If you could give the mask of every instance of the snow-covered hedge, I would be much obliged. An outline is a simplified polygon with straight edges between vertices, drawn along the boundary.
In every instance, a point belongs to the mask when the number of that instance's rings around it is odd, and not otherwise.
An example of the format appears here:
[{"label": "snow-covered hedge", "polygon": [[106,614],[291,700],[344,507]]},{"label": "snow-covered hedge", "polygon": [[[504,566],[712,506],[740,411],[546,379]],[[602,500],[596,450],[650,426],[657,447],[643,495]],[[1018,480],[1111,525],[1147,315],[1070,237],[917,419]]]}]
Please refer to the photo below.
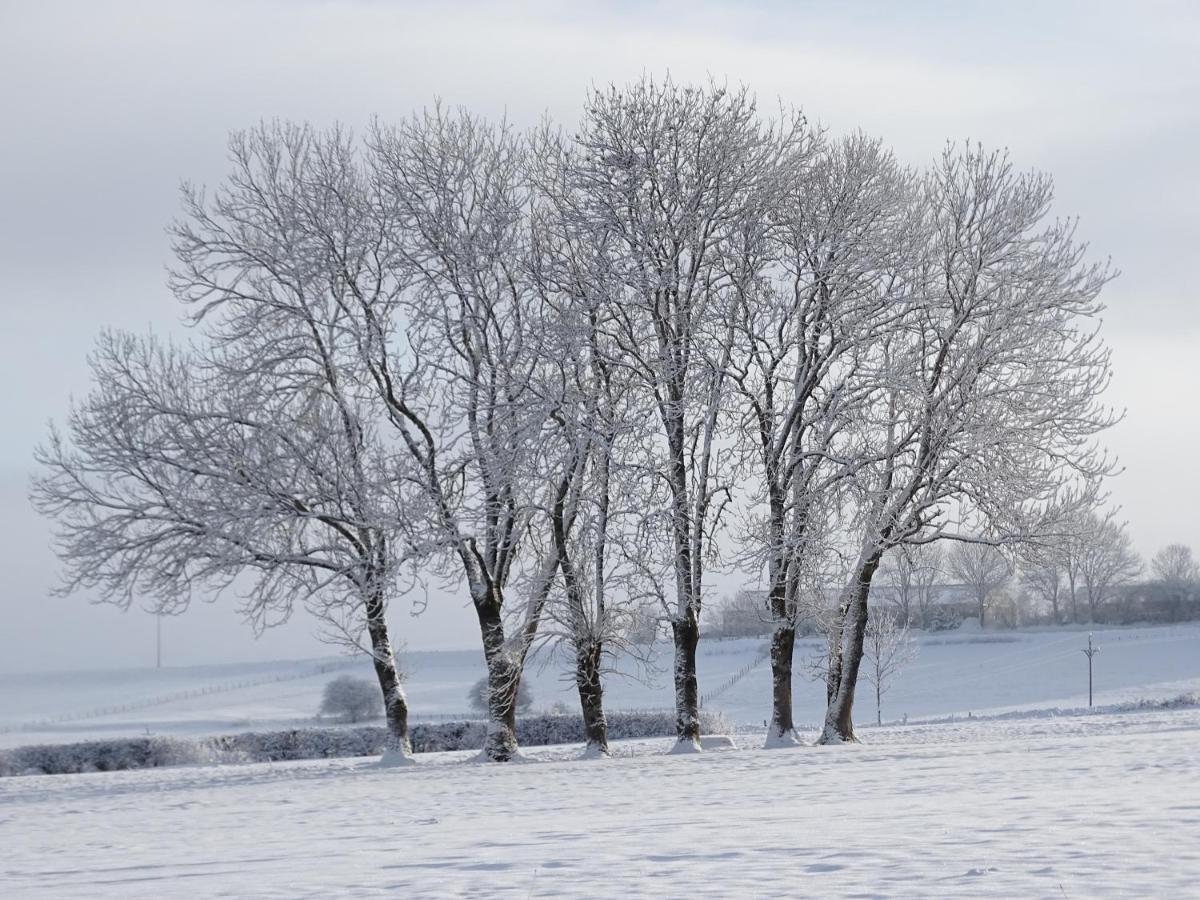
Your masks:
[{"label": "snow-covered hedge", "polygon": [[[27,774],[60,774],[207,763],[258,762],[381,755],[386,731],[377,725],[352,728],[308,728],[266,732],[252,732],[197,739],[157,737],[120,739],[71,744],[27,746],[0,752],[0,776]],[[416,753],[481,749],[487,728],[484,722],[415,723],[409,731]],[[524,747],[584,742],[583,723],[578,715],[538,715],[518,720],[518,740]],[[673,712],[613,713],[607,714],[610,740],[673,735],[675,731]],[[728,733],[729,725],[717,714],[701,713],[701,729],[705,734]]]},{"label": "snow-covered hedge", "polygon": [[105,771],[203,763],[215,761],[204,741],[161,737],[115,739],[69,744],[35,745],[0,751],[0,776],[27,774],[56,774]]}]

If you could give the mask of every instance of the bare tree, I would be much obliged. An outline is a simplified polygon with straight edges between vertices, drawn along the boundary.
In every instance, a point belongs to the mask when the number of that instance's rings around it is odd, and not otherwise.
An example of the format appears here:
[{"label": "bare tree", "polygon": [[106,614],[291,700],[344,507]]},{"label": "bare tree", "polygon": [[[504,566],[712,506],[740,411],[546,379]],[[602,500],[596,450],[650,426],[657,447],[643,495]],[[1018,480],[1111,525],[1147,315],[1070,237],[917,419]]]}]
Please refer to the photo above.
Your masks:
[{"label": "bare tree", "polygon": [[882,568],[890,590],[888,598],[900,623],[910,628],[915,621],[920,627],[926,628],[930,625],[932,606],[936,602],[938,591],[938,580],[942,574],[942,549],[937,543],[905,544],[894,548],[886,557]]},{"label": "bare tree", "polygon": [[921,627],[927,629],[932,625],[933,607],[937,603],[940,593],[939,583],[944,571],[944,555],[941,545],[937,543],[904,545],[903,564],[911,570],[911,583],[917,606]]},{"label": "bare tree", "polygon": [[320,711],[322,715],[340,716],[347,722],[354,723],[378,717],[381,711],[378,691],[368,680],[349,675],[342,675],[327,682],[324,689]]},{"label": "bare tree", "polygon": [[915,602],[914,572],[904,559],[902,553],[891,557],[886,556],[880,568],[889,589],[885,600],[893,610],[897,621],[910,626],[913,619],[912,608]]},{"label": "bare tree", "polygon": [[591,92],[564,179],[569,216],[601,253],[610,310],[604,325],[617,351],[613,361],[628,371],[654,407],[657,429],[642,449],[643,464],[670,497],[661,515],[646,510],[647,526],[661,536],[663,563],[653,575],[674,635],[678,750],[699,749],[699,695],[695,665],[706,563],[716,555],[714,535],[730,497],[730,452],[718,429],[733,337],[720,312],[734,290],[736,238],[745,232],[745,221],[759,214],[762,180],[775,172],[777,138],[756,120],[754,102],[745,90],[685,87],[645,79],[627,88]]},{"label": "bare tree", "polygon": [[1174,614],[1177,619],[1182,616],[1182,608],[1186,598],[1193,592],[1200,578],[1200,568],[1197,564],[1190,547],[1182,544],[1171,544],[1164,547],[1155,554],[1151,564],[1152,571],[1157,580],[1161,583],[1174,607]]},{"label": "bare tree", "polygon": [[981,540],[977,542],[956,543],[948,554],[947,565],[948,571],[969,589],[976,603],[980,628],[986,627],[986,614],[996,592],[1012,579],[1013,569],[1008,559],[994,546]]},{"label": "bare tree", "polygon": [[1064,594],[1064,579],[1060,556],[1053,547],[1048,549],[1034,546],[1023,550],[1021,554],[1020,573],[1020,581],[1044,607],[1048,607],[1051,621],[1055,624],[1061,624],[1063,620],[1060,604]]},{"label": "bare tree", "polygon": [[1182,544],[1171,544],[1164,547],[1155,554],[1151,566],[1154,576],[1163,583],[1173,587],[1185,587],[1196,583],[1200,578],[1200,571],[1190,547]]},{"label": "bare tree", "polygon": [[908,626],[898,618],[894,612],[885,608],[876,608],[870,612],[865,633],[864,658],[866,665],[864,674],[869,683],[874,686],[877,711],[877,726],[882,724],[882,697],[890,687],[894,678],[917,654],[917,645],[912,639]]},{"label": "bare tree", "polygon": [[1087,596],[1089,621],[1096,622],[1098,609],[1114,587],[1127,583],[1140,575],[1143,568],[1142,563],[1123,524],[1115,520],[1115,513],[1111,511],[1103,516],[1092,516],[1093,525],[1088,542],[1081,557],[1080,570]]},{"label": "bare tree", "polygon": [[[539,362],[529,323],[538,298],[529,278],[529,186],[526,144],[503,124],[495,127],[463,111],[451,115],[439,107],[389,127],[376,125],[369,138],[371,203],[391,240],[362,267],[347,300],[354,305],[362,359],[415,474],[411,482],[434,513],[428,523],[428,539],[440,551],[447,577],[465,582],[479,625],[492,693],[485,756],[496,762],[516,755],[515,704],[522,669],[558,564],[555,555],[526,561],[521,554],[534,506],[536,455],[547,411],[530,387]],[[504,616],[509,587],[521,579],[526,591],[523,618],[511,639],[507,637]],[[401,284],[399,292],[379,289],[389,283]]]},{"label": "bare tree", "polygon": [[[384,764],[400,764],[411,759],[406,702],[385,616],[409,543],[395,525],[403,498],[371,425],[369,409],[338,389],[340,382],[285,339],[300,337],[275,324],[269,330],[278,337],[274,357],[256,351],[244,357],[225,349],[190,355],[151,339],[105,334],[92,355],[95,389],[71,411],[68,440],[56,431],[37,456],[45,471],[34,481],[33,498],[39,509],[57,520],[58,550],[68,569],[64,589],[98,589],[101,599],[127,607],[140,595],[152,596],[156,613],[182,611],[201,586],[219,591],[236,586],[243,594],[242,612],[257,630],[285,621],[300,602],[326,623],[325,638],[359,647],[372,656],[389,728]],[[324,357],[314,345],[307,348],[338,372],[336,353],[327,345]]]},{"label": "bare tree", "polygon": [[562,221],[541,234],[546,244],[558,243],[540,271],[539,285],[547,294],[547,314],[542,326],[543,391],[550,409],[549,428],[541,455],[551,487],[543,511],[547,536],[561,576],[546,608],[544,639],[564,645],[571,655],[587,741],[585,756],[608,756],[607,724],[603,707],[603,679],[609,668],[605,660],[644,658],[635,639],[644,598],[638,583],[649,553],[642,526],[645,505],[654,500],[654,487],[635,460],[652,413],[631,381],[629,370],[613,363],[614,348],[602,321],[610,313],[603,300],[603,282],[598,282],[591,249],[580,245]]},{"label": "bare tree", "polygon": [[879,365],[887,374],[872,431],[879,461],[858,481],[860,538],[852,575],[841,599],[831,658],[824,743],[853,739],[851,710],[862,650],[869,589],[884,552],[896,545],[955,533],[951,513],[964,502],[987,519],[997,541],[1023,540],[1063,514],[1069,486],[1092,487],[1111,467],[1093,440],[1114,418],[1098,399],[1109,379],[1108,353],[1095,331],[1099,292],[1111,275],[1107,267],[1088,264],[1071,222],[1044,223],[1051,199],[1050,179],[1038,174],[1018,175],[1005,155],[950,147],[925,178],[922,191],[922,249],[909,274],[913,303],[903,329],[879,349]]},{"label": "bare tree", "polygon": [[732,420],[737,431],[746,434],[741,466],[751,477],[752,497],[764,510],[747,530],[742,562],[767,572],[769,605],[775,626],[772,639],[773,696],[768,745],[798,744],[792,721],[791,683],[796,623],[829,574],[829,537],[840,490],[863,463],[863,451],[847,425],[867,409],[876,386],[864,359],[895,321],[896,252],[902,241],[909,177],[878,142],[858,136],[830,143],[806,133],[802,118],[788,119],[777,174],[757,232],[743,235],[730,317],[735,340],[730,367]]}]

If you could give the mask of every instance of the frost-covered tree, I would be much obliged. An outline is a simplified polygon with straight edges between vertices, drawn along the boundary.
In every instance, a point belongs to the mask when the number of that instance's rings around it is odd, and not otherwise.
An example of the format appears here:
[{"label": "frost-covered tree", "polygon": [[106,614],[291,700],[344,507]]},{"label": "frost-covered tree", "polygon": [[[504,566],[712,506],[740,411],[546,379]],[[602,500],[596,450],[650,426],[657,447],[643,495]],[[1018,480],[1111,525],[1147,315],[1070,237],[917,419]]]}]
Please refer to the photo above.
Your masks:
[{"label": "frost-covered tree", "polygon": [[1144,568],[1142,562],[1123,523],[1117,521],[1112,511],[1102,516],[1090,515],[1091,525],[1081,556],[1080,571],[1087,598],[1089,621],[1096,622],[1098,609],[1109,597],[1113,589],[1138,577]]},{"label": "frost-covered tree", "polygon": [[807,133],[802,119],[795,115],[784,126],[775,177],[764,185],[763,213],[751,221],[741,238],[729,316],[735,337],[730,366],[732,428],[744,434],[741,459],[754,505],[742,560],[766,571],[770,609],[774,622],[771,655],[773,683],[772,719],[767,741],[770,745],[798,743],[792,721],[791,681],[796,623],[822,599],[821,585],[830,577],[830,532],[837,529],[835,512],[845,485],[865,462],[860,425],[878,385],[868,359],[898,319],[898,263],[907,232],[909,178],[880,143],[857,135],[837,142]]},{"label": "frost-covered tree", "polygon": [[342,675],[328,682],[324,689],[320,711],[322,715],[338,716],[351,723],[355,723],[377,717],[381,711],[379,692],[368,680],[349,675]]},{"label": "frost-covered tree", "polygon": [[1194,591],[1200,579],[1200,569],[1189,546],[1182,544],[1170,544],[1159,550],[1155,555],[1151,563],[1151,570],[1156,578],[1166,590],[1171,602],[1176,606],[1175,612],[1177,616],[1186,598]]},{"label": "frost-covered tree", "polygon": [[645,601],[643,572],[654,567],[653,542],[646,540],[645,510],[663,499],[641,457],[655,411],[629,367],[623,364],[621,347],[613,336],[619,310],[609,299],[621,286],[611,278],[603,250],[579,209],[585,197],[572,181],[578,154],[561,133],[545,125],[535,136],[533,173],[536,183],[534,280],[542,303],[537,327],[540,363],[535,386],[548,413],[539,459],[546,492],[533,528],[557,566],[559,576],[548,597],[542,639],[571,656],[587,741],[587,755],[608,755],[607,726],[603,708],[603,682],[608,660],[636,659]]},{"label": "frost-covered tree", "polygon": [[1163,583],[1174,588],[1186,588],[1200,581],[1200,567],[1196,562],[1191,548],[1182,544],[1170,544],[1159,550],[1154,556],[1151,566],[1154,576]]},{"label": "frost-covered tree", "polygon": [[840,601],[829,669],[828,706],[822,742],[853,740],[852,704],[862,652],[869,589],[884,553],[895,545],[955,534],[954,519],[965,505],[986,519],[997,542],[1022,540],[1041,531],[1068,512],[1070,489],[1080,486],[1083,500],[1111,466],[1094,439],[1114,418],[1099,399],[1109,380],[1109,355],[1096,330],[1100,291],[1112,275],[1107,266],[1089,263],[1069,221],[1046,222],[1053,193],[1045,175],[1016,173],[1006,155],[970,147],[949,147],[924,178],[919,197],[921,248],[907,273],[912,310],[877,357],[886,378],[874,412],[872,464],[856,482],[858,536],[853,571]]},{"label": "frost-covered tree", "polygon": [[895,676],[917,656],[918,646],[912,639],[908,626],[889,608],[874,608],[869,614],[864,643],[864,676],[874,688],[877,712],[877,726],[882,724],[882,697],[890,687]]},{"label": "frost-covered tree", "polygon": [[[537,299],[529,275],[529,187],[525,141],[503,124],[492,125],[464,111],[448,113],[439,107],[392,126],[376,125],[369,138],[372,204],[391,239],[365,266],[359,286],[348,299],[355,307],[362,358],[413,473],[410,484],[432,511],[425,530],[447,577],[466,586],[478,623],[491,686],[490,721],[484,753],[490,760],[505,761],[516,755],[515,702],[525,658],[556,568],[557,559],[527,560],[522,553],[537,490],[536,456],[547,411],[530,387],[539,362],[529,326]],[[515,633],[506,637],[505,614],[515,584],[525,598],[525,617]],[[403,285],[400,291],[378,290],[389,282]]]},{"label": "frost-covered tree", "polygon": [[947,571],[968,589],[975,602],[980,627],[986,627],[986,615],[997,591],[1009,582],[1013,575],[1013,568],[1010,562],[998,548],[981,540],[955,543],[947,555]]},{"label": "frost-covered tree", "polygon": [[[489,678],[485,675],[473,684],[467,694],[468,704],[471,710],[481,713],[488,714],[491,694],[492,693]],[[525,713],[533,708],[533,694],[523,679],[519,686],[515,702],[515,706],[519,712]]]},{"label": "frost-covered tree", "polygon": [[887,563],[884,567],[887,582],[890,588],[890,599],[900,622],[910,628],[915,621],[919,627],[928,628],[931,623],[933,606],[937,601],[938,583],[944,565],[942,547],[936,543],[905,544],[893,549],[885,559]]},{"label": "frost-covered tree", "polygon": [[645,79],[628,87],[596,90],[589,95],[564,176],[565,194],[576,198],[568,215],[600,254],[610,314],[604,321],[618,364],[628,372],[653,408],[654,429],[642,449],[643,465],[669,497],[662,511],[646,508],[647,529],[660,541],[661,563],[646,570],[656,578],[674,639],[678,749],[699,749],[699,697],[696,670],[705,567],[716,555],[714,535],[730,497],[731,450],[718,428],[727,382],[732,333],[722,312],[736,286],[738,244],[747,218],[759,215],[763,179],[775,175],[778,135],[759,122],[748,91],[685,86]]},{"label": "frost-covered tree", "polygon": [[[407,539],[396,527],[396,507],[405,504],[363,406],[313,370],[293,381],[313,360],[280,342],[276,356],[232,357],[228,349],[189,353],[151,339],[104,334],[91,358],[96,388],[72,409],[65,434],[55,431],[37,455],[44,471],[33,482],[34,504],[56,520],[59,554],[66,566],[65,590],[96,589],[101,599],[127,607],[138,597],[152,597],[157,613],[182,611],[199,589],[240,591],[242,612],[257,630],[285,621],[299,603],[321,618],[327,639],[363,648],[372,658],[387,717],[388,739],[384,762],[395,765],[411,759],[406,700],[393,653],[386,614],[406,557]],[[335,353],[323,356],[336,372]]]},{"label": "frost-covered tree", "polygon": [[1037,545],[1022,549],[1020,565],[1020,582],[1043,609],[1048,608],[1052,624],[1060,624],[1064,621],[1061,605],[1065,597],[1065,583],[1061,557],[1054,547],[1044,548]]}]

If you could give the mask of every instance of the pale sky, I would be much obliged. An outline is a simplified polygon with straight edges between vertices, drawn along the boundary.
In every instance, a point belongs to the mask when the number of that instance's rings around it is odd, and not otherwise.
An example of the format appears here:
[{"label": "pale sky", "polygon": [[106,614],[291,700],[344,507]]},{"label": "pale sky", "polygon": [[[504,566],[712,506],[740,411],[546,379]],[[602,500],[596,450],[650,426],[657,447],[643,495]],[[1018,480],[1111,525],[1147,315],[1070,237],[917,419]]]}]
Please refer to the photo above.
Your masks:
[{"label": "pale sky", "polygon": [[[1056,179],[1058,215],[1077,216],[1097,258],[1111,257],[1123,275],[1106,290],[1106,336],[1115,351],[1111,404],[1128,412],[1106,441],[1126,469],[1110,488],[1143,555],[1175,540],[1200,547],[1200,484],[1193,471],[1200,430],[1193,409],[1200,382],[1200,319],[1193,268],[1200,245],[1200,5],[1185,3],[727,3],[507,4],[347,2],[0,2],[0,511],[0,671],[153,664],[153,617],[47,594],[58,572],[47,527],[26,501],[32,449],[88,383],[85,355],[102,327],[175,332],[180,309],[163,284],[169,246],[163,228],[177,212],[180,179],[214,184],[224,176],[226,134],[272,116],[362,127],[372,115],[394,119],[437,98],[525,127],[547,113],[565,123],[576,121],[587,86],[670,72],[678,81],[714,78],[750,85],[765,107],[782,98],[838,133],[857,128],[885,139],[904,162],[923,165],[951,138],[1009,148],[1018,166],[1044,169]],[[186,664],[326,654],[303,616],[256,641],[223,599],[165,623],[167,663]],[[477,645],[475,617],[458,596],[434,596],[427,613],[414,620],[402,603],[392,613],[397,636],[412,648]]]}]

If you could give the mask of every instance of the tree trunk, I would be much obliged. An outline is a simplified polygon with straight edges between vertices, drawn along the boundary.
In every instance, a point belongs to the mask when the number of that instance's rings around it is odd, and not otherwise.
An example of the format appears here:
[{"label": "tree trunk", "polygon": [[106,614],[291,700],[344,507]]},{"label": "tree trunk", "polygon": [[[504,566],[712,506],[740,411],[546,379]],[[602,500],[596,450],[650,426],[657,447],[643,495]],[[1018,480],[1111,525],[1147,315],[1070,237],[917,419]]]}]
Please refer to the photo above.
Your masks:
[{"label": "tree trunk", "polygon": [[603,708],[603,687],[601,676],[602,645],[599,640],[579,643],[576,652],[576,681],[580,700],[586,739],[585,757],[609,756],[606,719]]},{"label": "tree trunk", "polygon": [[981,629],[985,626],[986,602],[986,595],[980,593],[978,601],[979,625]]},{"label": "tree trunk", "polygon": [[877,672],[877,678],[875,686],[875,690],[877,709],[877,726],[882,726],[881,709],[881,687],[882,679]]},{"label": "tree trunk", "polygon": [[368,599],[366,606],[368,634],[371,642],[373,667],[383,696],[387,732],[384,752],[380,761],[381,766],[398,766],[413,763],[413,755],[408,726],[408,711],[406,699],[389,637],[382,598],[376,595]]},{"label": "tree trunk", "polygon": [[830,699],[823,730],[818,743],[827,744],[857,741],[853,731],[852,711],[855,689],[863,655],[865,631],[867,620],[869,589],[883,553],[875,552],[864,561],[849,589],[850,597],[837,639],[841,642],[836,657],[836,677],[833,657],[828,686]]},{"label": "tree trunk", "polygon": [[488,727],[482,754],[489,760],[495,762],[508,762],[519,755],[516,733],[516,705],[522,668],[512,657],[506,645],[500,603],[496,598],[487,597],[475,602],[481,633],[488,676]]},{"label": "tree trunk", "polygon": [[[777,465],[768,459],[769,486],[769,530],[772,552],[770,562],[769,608],[774,624],[770,648],[772,679],[772,715],[765,743],[766,748],[794,746],[800,743],[794,728],[792,688],[792,671],[794,651],[796,619],[795,597],[798,590],[794,566],[787,552],[787,505],[783,491],[778,487]],[[801,529],[807,522],[803,516],[793,521]]]},{"label": "tree trunk", "polygon": [[772,717],[765,744],[768,748],[799,745],[800,741],[794,727],[792,693],[792,685],[795,627],[791,622],[779,622],[773,632],[770,652],[773,690],[772,705]]},{"label": "tree trunk", "polygon": [[674,678],[677,724],[677,743],[672,752],[684,752],[700,750],[699,699],[696,660],[696,650],[699,638],[698,618],[694,609],[687,609],[683,617],[672,618],[675,657]]}]

